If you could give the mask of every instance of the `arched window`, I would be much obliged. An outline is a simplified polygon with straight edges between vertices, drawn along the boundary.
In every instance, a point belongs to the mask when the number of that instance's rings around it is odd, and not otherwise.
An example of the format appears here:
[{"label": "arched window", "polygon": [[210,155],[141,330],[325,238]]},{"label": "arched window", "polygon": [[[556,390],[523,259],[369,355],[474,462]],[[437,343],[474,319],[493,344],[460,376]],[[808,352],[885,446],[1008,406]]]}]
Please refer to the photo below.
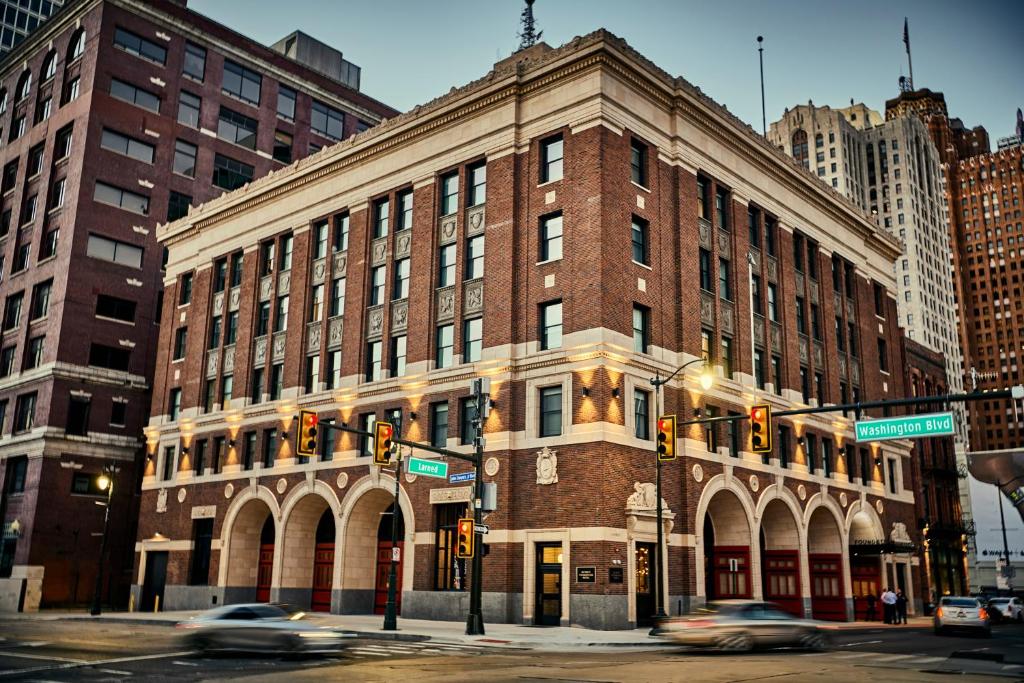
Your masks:
[{"label": "arched window", "polygon": [[31,72],[26,70],[20,77],[16,90],[16,101],[20,101],[28,97],[31,89],[32,80],[32,76]]},{"label": "arched window", "polygon": [[80,28],[73,35],[69,45],[67,62],[70,62],[80,58],[84,52],[86,35],[84,29]]},{"label": "arched window", "polygon": [[51,51],[44,60],[42,69],[40,82],[47,82],[55,76],[57,62],[56,61],[57,56],[55,51]]},{"label": "arched window", "polygon": [[808,136],[805,130],[799,129],[792,135],[791,144],[792,142],[792,156],[800,163],[809,168]]}]

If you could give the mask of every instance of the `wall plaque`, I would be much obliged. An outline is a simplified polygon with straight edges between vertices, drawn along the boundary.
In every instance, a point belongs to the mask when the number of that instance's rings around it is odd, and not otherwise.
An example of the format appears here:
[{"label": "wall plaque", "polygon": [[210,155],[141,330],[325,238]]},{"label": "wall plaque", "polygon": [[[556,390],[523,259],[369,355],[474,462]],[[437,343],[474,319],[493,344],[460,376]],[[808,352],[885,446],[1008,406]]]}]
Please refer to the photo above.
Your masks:
[{"label": "wall plaque", "polygon": [[592,566],[578,566],[576,569],[576,583],[596,583],[596,567]]},{"label": "wall plaque", "polygon": [[624,581],[624,572],[623,567],[619,566],[609,567],[608,571],[609,583],[614,584],[622,584]]},{"label": "wall plaque", "polygon": [[194,506],[191,510],[191,519],[197,519],[216,518],[216,505],[206,505],[204,506]]},{"label": "wall plaque", "polygon": [[437,488],[430,490],[430,504],[440,504],[454,502],[468,502],[472,500],[472,486],[465,487]]}]

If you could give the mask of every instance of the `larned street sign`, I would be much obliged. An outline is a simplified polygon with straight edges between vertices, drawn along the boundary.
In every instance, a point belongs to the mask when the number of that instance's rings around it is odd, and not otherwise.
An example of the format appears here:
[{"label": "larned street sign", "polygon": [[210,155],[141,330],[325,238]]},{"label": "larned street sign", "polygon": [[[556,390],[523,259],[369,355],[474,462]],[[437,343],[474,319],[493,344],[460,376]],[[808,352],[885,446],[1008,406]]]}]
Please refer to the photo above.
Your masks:
[{"label": "larned street sign", "polygon": [[954,415],[950,412],[857,421],[855,424],[856,442],[866,442],[951,435],[955,433]]},{"label": "larned street sign", "polygon": [[437,460],[429,460],[412,457],[408,461],[408,473],[416,475],[420,475],[439,478],[447,478],[448,474],[448,464]]}]

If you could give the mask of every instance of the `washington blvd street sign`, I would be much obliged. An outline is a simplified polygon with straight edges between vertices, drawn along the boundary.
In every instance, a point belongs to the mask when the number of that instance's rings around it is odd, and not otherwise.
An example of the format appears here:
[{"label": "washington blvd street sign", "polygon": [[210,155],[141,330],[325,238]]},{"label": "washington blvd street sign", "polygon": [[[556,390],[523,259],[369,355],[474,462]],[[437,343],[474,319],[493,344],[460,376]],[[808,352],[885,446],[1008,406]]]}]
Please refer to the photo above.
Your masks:
[{"label": "washington blvd street sign", "polygon": [[951,435],[955,433],[954,415],[950,412],[859,421],[855,422],[856,442],[866,442]]},{"label": "washington blvd street sign", "polygon": [[407,461],[408,471],[410,474],[441,478],[447,478],[448,474],[448,464],[437,460],[427,460],[412,457]]},{"label": "washington blvd street sign", "polygon": [[450,483],[455,483],[471,481],[475,481],[476,475],[475,471],[467,471],[469,472],[458,473],[456,474],[454,473],[449,476]]}]

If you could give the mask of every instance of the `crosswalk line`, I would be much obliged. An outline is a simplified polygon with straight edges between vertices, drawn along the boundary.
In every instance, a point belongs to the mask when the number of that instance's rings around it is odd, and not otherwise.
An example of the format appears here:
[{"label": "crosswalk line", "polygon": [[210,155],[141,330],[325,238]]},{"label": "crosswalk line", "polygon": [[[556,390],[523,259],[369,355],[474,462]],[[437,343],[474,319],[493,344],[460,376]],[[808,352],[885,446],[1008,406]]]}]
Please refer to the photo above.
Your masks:
[{"label": "crosswalk line", "polygon": [[900,654],[895,654],[893,655],[884,655],[877,657],[875,661],[882,662],[891,662],[900,660],[904,660],[912,657],[912,655]]},{"label": "crosswalk line", "polygon": [[872,656],[876,653],[855,652],[857,653],[846,653],[838,655],[836,658],[843,659],[852,659]]},{"label": "crosswalk line", "polygon": [[915,659],[915,663],[920,664],[927,664],[934,663],[947,660],[946,657],[920,657]]},{"label": "crosswalk line", "polygon": [[372,651],[358,650],[353,649],[352,651],[361,653],[365,655],[369,655],[373,656],[384,657],[390,656],[391,653],[385,652]]}]

